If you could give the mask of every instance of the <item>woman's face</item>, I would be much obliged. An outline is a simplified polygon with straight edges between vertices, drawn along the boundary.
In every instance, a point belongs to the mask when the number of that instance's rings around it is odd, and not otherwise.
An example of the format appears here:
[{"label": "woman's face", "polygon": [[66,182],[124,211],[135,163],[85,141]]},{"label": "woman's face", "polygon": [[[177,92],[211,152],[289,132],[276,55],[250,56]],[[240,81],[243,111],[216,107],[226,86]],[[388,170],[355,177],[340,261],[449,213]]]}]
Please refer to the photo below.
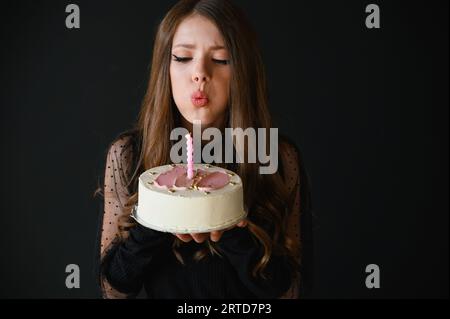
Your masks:
[{"label": "woman's face", "polygon": [[231,75],[229,61],[230,57],[225,45],[221,34],[213,22],[199,15],[193,15],[182,21],[178,27],[173,38],[170,68],[170,75],[173,97],[178,109],[185,120],[191,123],[195,120],[200,120],[202,126],[220,126],[224,120],[228,103],[230,79]]}]

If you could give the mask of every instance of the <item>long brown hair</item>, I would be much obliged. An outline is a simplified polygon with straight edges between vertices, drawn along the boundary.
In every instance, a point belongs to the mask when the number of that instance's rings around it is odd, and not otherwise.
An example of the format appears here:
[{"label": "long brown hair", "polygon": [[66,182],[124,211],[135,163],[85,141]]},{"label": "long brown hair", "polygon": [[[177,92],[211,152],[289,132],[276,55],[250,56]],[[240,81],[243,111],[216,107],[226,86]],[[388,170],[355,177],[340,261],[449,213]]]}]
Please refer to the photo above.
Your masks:
[{"label": "long brown hair", "polygon": [[[155,38],[149,83],[141,107],[137,123],[132,131],[135,138],[134,170],[128,178],[128,187],[131,195],[127,203],[127,214],[119,220],[119,233],[121,239],[127,238],[129,229],[135,224],[129,215],[131,209],[137,202],[137,186],[139,175],[148,169],[170,163],[170,149],[174,142],[169,139],[171,130],[180,125],[180,116],[172,96],[169,74],[172,41],[177,27],[183,19],[193,14],[201,15],[211,20],[220,30],[230,54],[231,82],[226,128],[270,128],[272,124],[268,104],[266,77],[256,35],[242,12],[230,2],[226,0],[182,0],[175,4],[160,23]],[[264,270],[272,254],[285,254],[293,265],[297,265],[298,257],[298,239],[288,237],[286,233],[289,195],[280,173],[269,175],[258,174],[259,163],[244,163],[235,163],[233,169],[242,179],[244,187],[244,201],[249,213],[248,218],[248,229],[264,247],[264,255],[254,269],[253,275],[260,274],[264,277]],[[204,258],[209,253],[221,253],[214,242],[207,240],[195,257],[199,259]],[[173,248],[178,260],[183,261],[176,248],[183,244],[178,238],[174,237]],[[284,152],[283,144],[279,144],[279,153]],[[224,163],[217,166],[231,167]],[[271,236],[266,229],[271,229]],[[262,224],[269,226],[263,228]]]}]

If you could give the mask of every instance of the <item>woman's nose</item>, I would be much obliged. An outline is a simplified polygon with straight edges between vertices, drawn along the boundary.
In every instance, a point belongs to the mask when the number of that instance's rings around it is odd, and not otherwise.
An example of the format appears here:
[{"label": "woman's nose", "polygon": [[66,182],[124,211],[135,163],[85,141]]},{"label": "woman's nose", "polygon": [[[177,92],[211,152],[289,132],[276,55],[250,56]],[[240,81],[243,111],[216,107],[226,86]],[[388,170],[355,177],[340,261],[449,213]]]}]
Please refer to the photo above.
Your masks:
[{"label": "woman's nose", "polygon": [[195,69],[192,76],[192,80],[196,83],[208,82],[209,81],[209,77],[206,70],[205,66],[199,63]]},{"label": "woman's nose", "polygon": [[205,82],[207,81],[207,77],[203,75],[199,74],[195,74],[193,77],[193,81],[198,83]]}]

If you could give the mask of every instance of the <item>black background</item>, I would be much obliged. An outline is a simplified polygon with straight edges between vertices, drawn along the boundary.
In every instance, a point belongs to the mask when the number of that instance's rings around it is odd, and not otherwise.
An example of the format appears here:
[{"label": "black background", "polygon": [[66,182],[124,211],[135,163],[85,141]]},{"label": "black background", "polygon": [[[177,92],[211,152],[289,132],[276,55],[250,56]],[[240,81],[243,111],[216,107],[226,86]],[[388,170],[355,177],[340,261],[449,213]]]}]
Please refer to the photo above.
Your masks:
[{"label": "black background", "polygon": [[[311,180],[315,221],[315,272],[313,298],[417,298],[448,297],[448,1],[273,1],[235,1],[244,9],[259,34],[269,79],[271,109],[280,131],[291,137],[303,151],[305,165]],[[100,295],[93,276],[94,251],[100,203],[91,197],[103,168],[108,144],[120,132],[130,127],[135,119],[146,87],[154,33],[157,24],[175,1],[2,1],[1,73],[1,167],[0,298],[96,298]],[[72,263],[79,264],[81,271],[81,289],[65,288],[65,266]],[[381,272],[381,289],[365,288],[365,266],[372,263],[379,265]],[[381,12],[381,29],[367,29],[365,7],[370,3],[379,4]],[[71,3],[79,4],[81,14],[81,29],[67,29],[65,7]]]}]

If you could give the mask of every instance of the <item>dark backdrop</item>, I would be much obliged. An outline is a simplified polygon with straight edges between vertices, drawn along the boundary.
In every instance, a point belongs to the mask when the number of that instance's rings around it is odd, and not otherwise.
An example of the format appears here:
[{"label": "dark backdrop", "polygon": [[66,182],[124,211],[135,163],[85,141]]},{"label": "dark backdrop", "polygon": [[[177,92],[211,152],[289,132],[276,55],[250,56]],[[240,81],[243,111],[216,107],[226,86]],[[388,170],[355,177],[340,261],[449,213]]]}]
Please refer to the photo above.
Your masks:
[{"label": "dark backdrop", "polygon": [[[259,34],[269,78],[271,106],[278,127],[295,141],[303,153],[305,165],[311,180],[315,225],[315,283],[312,298],[448,297],[448,1],[373,1],[381,8],[381,29],[366,29],[365,22],[367,1],[236,1],[243,7]],[[1,177],[0,298],[64,297],[99,297],[93,274],[93,266],[99,204],[92,196],[105,161],[106,147],[118,133],[130,127],[137,115],[146,86],[154,32],[157,24],[175,1],[76,1],[81,11],[81,29],[65,28],[65,8],[69,1],[2,1],[1,70]],[[381,268],[381,288],[370,290],[365,287],[365,267],[373,262]],[[72,263],[79,264],[81,271],[81,289],[65,288],[65,266]]]}]

